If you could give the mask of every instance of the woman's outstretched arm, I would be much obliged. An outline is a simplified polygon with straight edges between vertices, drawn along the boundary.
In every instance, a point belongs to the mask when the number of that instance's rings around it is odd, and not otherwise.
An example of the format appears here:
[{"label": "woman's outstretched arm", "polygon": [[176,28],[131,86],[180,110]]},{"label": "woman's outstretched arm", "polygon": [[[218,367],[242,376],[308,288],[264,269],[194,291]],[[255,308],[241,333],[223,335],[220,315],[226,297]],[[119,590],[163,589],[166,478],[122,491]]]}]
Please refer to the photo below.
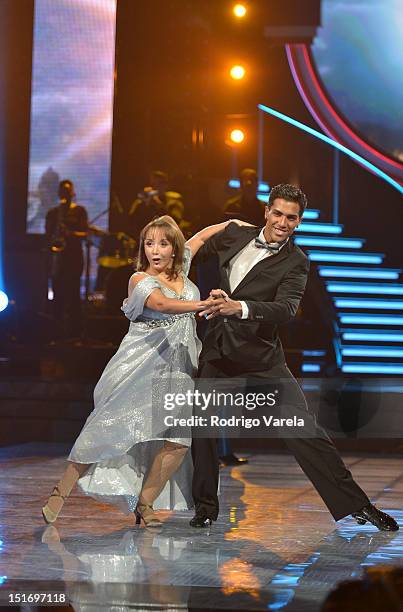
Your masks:
[{"label": "woman's outstretched arm", "polygon": [[[169,314],[181,314],[191,312],[197,312],[209,307],[213,304],[213,299],[201,300],[183,300],[167,297],[161,290],[156,288],[151,293],[145,301],[145,306],[153,310]],[[132,276],[129,282],[129,298],[138,282],[144,278],[144,274],[137,274]]]},{"label": "woman's outstretched arm", "polygon": [[226,228],[229,223],[235,223],[241,226],[251,226],[252,224],[236,219],[230,219],[230,220],[217,224],[209,226],[199,231],[186,242],[186,246],[190,247],[192,254],[192,259],[198,251],[205,243],[208,240],[218,233],[222,231]]}]

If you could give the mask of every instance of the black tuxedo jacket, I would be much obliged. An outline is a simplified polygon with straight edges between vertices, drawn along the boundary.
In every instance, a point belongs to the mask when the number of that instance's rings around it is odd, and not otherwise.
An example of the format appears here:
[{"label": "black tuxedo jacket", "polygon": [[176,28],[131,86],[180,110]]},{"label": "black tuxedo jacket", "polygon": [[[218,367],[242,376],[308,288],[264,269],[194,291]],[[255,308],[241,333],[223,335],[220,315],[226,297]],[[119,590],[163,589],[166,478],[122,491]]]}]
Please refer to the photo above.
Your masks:
[{"label": "black tuxedo jacket", "polygon": [[231,222],[225,230],[215,235],[200,250],[198,256],[201,260],[214,255],[218,257],[220,272],[220,288],[227,292],[232,299],[245,301],[249,310],[248,319],[243,320],[236,317],[217,317],[209,322],[200,357],[201,361],[212,361],[224,357],[241,365],[244,372],[265,370],[285,361],[284,355],[278,332],[278,325],[288,322],[296,313],[305,288],[309,267],[309,260],[303,251],[290,239],[277,255],[270,256],[255,265],[232,293],[229,285],[227,266],[230,260],[260,233],[261,228],[241,226]]}]

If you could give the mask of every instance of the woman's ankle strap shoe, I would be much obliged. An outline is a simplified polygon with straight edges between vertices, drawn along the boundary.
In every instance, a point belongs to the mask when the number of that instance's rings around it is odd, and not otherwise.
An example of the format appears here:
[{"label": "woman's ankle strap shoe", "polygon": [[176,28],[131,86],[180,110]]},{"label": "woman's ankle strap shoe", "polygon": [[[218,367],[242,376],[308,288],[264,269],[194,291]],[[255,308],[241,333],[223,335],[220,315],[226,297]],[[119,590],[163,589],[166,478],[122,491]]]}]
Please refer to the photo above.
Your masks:
[{"label": "woman's ankle strap shoe", "polygon": [[148,504],[142,504],[138,503],[135,510],[136,521],[136,525],[140,525],[142,519],[146,527],[161,527],[162,523],[155,513],[152,505]]},{"label": "woman's ankle strap shoe", "polygon": [[[55,522],[61,510],[62,506],[57,512],[50,509],[48,503],[42,508],[42,515],[46,523],[49,524]],[[58,497],[65,501],[66,497],[62,495],[58,487],[59,486],[55,486],[48,500],[52,497]]]}]

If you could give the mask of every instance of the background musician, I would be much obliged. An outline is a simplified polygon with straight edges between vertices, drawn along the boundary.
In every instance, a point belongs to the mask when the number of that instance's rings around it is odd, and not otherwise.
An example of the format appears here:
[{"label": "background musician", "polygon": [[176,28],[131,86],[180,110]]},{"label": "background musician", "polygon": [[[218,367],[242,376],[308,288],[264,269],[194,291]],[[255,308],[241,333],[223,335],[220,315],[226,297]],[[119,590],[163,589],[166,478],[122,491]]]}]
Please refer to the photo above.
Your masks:
[{"label": "background musician", "polygon": [[142,228],[155,218],[166,214],[172,217],[176,221],[186,238],[192,233],[190,223],[185,217],[185,209],[181,193],[169,190],[169,178],[166,172],[159,170],[153,170],[150,175],[150,184],[144,187],[142,192],[140,192],[129,208],[129,224],[128,233],[137,240],[140,232]]},{"label": "background musician", "polygon": [[80,285],[83,268],[83,258],[82,239],[88,235],[88,221],[86,209],[73,201],[76,196],[73,182],[68,179],[60,181],[58,194],[60,200],[59,204],[48,211],[46,218],[46,235],[50,253],[50,274],[52,282],[53,296],[53,315],[55,323],[54,339],[79,339],[82,331]]}]

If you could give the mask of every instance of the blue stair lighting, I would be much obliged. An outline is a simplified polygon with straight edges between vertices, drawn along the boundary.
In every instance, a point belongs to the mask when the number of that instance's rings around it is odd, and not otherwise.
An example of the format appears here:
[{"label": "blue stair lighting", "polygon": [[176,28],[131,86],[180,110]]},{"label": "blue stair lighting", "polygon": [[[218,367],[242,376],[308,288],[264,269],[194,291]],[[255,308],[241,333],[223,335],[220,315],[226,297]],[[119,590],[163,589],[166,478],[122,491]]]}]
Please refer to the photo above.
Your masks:
[{"label": "blue stair lighting", "polygon": [[312,357],[322,357],[326,356],[326,350],[304,350],[303,352],[303,356]]},{"label": "blue stair lighting", "polygon": [[326,364],[327,349],[309,349],[303,350],[303,356],[304,360],[301,369],[303,373],[308,374],[318,374],[322,371],[322,367]]},{"label": "blue stair lighting", "polygon": [[378,284],[354,283],[332,282],[327,282],[326,285],[327,291],[331,293],[343,293],[366,294],[395,295],[403,295],[403,284],[376,283]]},{"label": "blue stair lighting", "polygon": [[362,278],[392,280],[397,280],[401,272],[401,269],[364,268],[358,267],[345,267],[319,266],[319,276],[327,278]]},{"label": "blue stair lighting", "polygon": [[[260,182],[258,186],[258,190],[259,192],[263,192],[268,194],[270,190],[269,184],[266,182]],[[230,179],[228,182],[228,187],[236,189],[240,189],[240,183],[239,179]]]},{"label": "blue stair lighting", "polygon": [[379,325],[403,325],[403,317],[392,315],[363,314],[351,313],[339,313],[339,319],[342,324],[357,324],[364,325],[368,324]]},{"label": "blue stair lighting", "polygon": [[302,236],[298,235],[295,239],[295,243],[302,246],[319,247],[328,247],[345,248],[358,249],[362,248],[364,241],[363,239],[357,239],[343,238],[337,237],[331,238],[315,236]]},{"label": "blue stair lighting", "polygon": [[321,369],[321,365],[316,363],[303,363],[302,366],[302,372],[307,373],[319,373]]},{"label": "blue stair lighting", "polygon": [[[313,223],[303,223],[295,236],[295,243],[301,246],[315,248],[307,251],[310,261],[333,266],[319,266],[319,277],[328,278],[372,279],[385,281],[382,287],[380,283],[363,284],[357,283],[354,288],[351,283],[325,283],[325,288],[329,293],[335,307],[332,314],[334,335],[332,340],[337,368],[343,373],[365,375],[403,375],[403,365],[401,358],[402,349],[390,345],[403,335],[403,312],[392,314],[387,311],[403,311],[403,301],[394,297],[402,295],[402,289],[397,285],[387,285],[389,280],[398,281],[401,271],[378,267],[373,270],[362,265],[382,265],[385,256],[381,253],[355,252],[363,248],[364,240],[360,238],[342,237],[343,228],[335,230],[336,224]],[[370,162],[335,140],[287,115],[263,104],[258,104],[259,110],[302,130],[342,152],[385,181],[400,193],[403,193],[403,185]],[[301,371],[314,374],[325,370],[326,365],[323,359],[305,353]],[[358,312],[338,312],[337,308],[357,310]],[[345,340],[349,342],[360,342],[360,345],[344,345]],[[351,329],[340,329],[340,324],[354,327]],[[387,312],[376,314],[373,310],[383,310]],[[356,357],[360,358],[360,362],[350,361]],[[382,296],[386,299],[378,299],[370,296]],[[377,345],[373,342],[382,342],[386,344]],[[335,264],[347,264],[340,268]],[[340,294],[351,294],[345,298]],[[368,326],[374,326],[372,330],[368,330]],[[390,333],[384,329],[389,327]],[[336,250],[321,250],[327,248]],[[309,231],[311,235],[305,235]]]},{"label": "blue stair lighting", "polygon": [[[308,254],[311,261],[318,262],[328,262],[353,263],[376,264],[381,264],[383,260],[384,255],[375,253],[360,253],[324,251],[308,251]],[[300,238],[299,235],[296,240]]]},{"label": "blue stair lighting", "polygon": [[303,218],[305,220],[314,220],[319,218],[320,214],[319,210],[313,209],[306,209],[304,213]]},{"label": "blue stair lighting", "polygon": [[367,374],[385,374],[394,375],[403,374],[403,363],[395,364],[373,363],[347,363],[342,365],[342,372],[348,373]]},{"label": "blue stair lighting", "polygon": [[[397,299],[403,295],[403,285],[400,281],[401,269],[383,267],[384,254],[359,251],[364,245],[364,239],[343,237],[343,225],[318,222],[313,218],[308,224],[304,221],[299,228],[294,242],[304,247],[315,247],[306,251],[311,261],[318,264],[318,277],[323,279],[326,290],[331,298],[335,308],[333,347],[335,364],[341,373],[365,376],[394,376],[403,374],[403,299]],[[303,351],[302,373],[316,377],[326,371],[327,359],[327,351],[320,348]]]},{"label": "blue stair lighting", "polygon": [[388,342],[399,342],[403,343],[403,330],[394,330],[384,329],[380,330],[358,329],[341,329],[341,336],[343,341]]},{"label": "blue stair lighting", "polygon": [[302,223],[296,230],[298,233],[303,232],[309,232],[327,234],[342,234],[343,226],[339,224],[315,223],[306,223],[304,220]]},{"label": "blue stair lighting", "polygon": [[362,346],[357,346],[341,347],[341,352],[342,356],[353,357],[386,357],[403,358],[403,348],[398,348],[382,346],[374,346],[369,347],[366,345]]},{"label": "blue stair lighting", "polygon": [[403,310],[403,301],[399,300],[366,299],[356,298],[352,299],[348,298],[333,298],[336,308],[349,308],[353,309],[357,308],[370,309],[398,310]]}]

